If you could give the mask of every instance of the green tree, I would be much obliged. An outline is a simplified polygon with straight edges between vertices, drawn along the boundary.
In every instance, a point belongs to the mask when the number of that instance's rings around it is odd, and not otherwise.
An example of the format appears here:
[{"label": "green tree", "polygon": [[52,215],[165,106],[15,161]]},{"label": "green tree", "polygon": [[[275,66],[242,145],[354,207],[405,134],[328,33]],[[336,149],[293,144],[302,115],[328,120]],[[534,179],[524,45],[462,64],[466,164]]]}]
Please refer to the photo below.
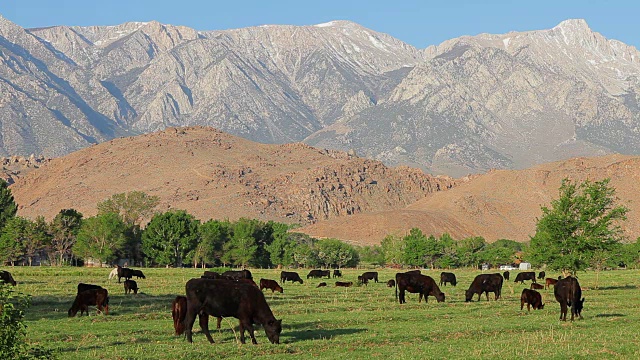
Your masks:
[{"label": "green tree", "polygon": [[270,253],[270,260],[273,265],[291,266],[295,261],[293,256],[295,247],[298,245],[287,233],[278,232],[274,234],[274,241],[265,248]]},{"label": "green tree", "polygon": [[393,234],[389,234],[381,242],[382,251],[384,255],[385,260],[385,264],[394,265],[399,265],[403,263],[404,245],[403,239],[399,236]]},{"label": "green tree", "polygon": [[360,260],[365,263],[382,266],[385,265],[385,255],[383,251],[382,246],[375,245],[373,246],[364,246],[356,249],[359,255]]},{"label": "green tree", "polygon": [[409,233],[403,238],[404,244],[404,248],[402,262],[404,264],[412,266],[424,266],[428,250],[427,238],[419,228],[412,228]]},{"label": "green tree", "polygon": [[129,226],[140,225],[142,220],[152,215],[159,202],[159,197],[155,196],[151,196],[141,191],[131,191],[131,192],[115,194],[108,199],[97,204],[98,211],[98,215],[102,214],[113,213],[119,214],[121,217],[123,222]]},{"label": "green tree", "polygon": [[539,265],[545,264],[551,269],[574,273],[585,269],[591,264],[594,254],[609,251],[615,248],[623,238],[623,233],[619,223],[625,219],[628,208],[622,205],[616,205],[615,189],[609,185],[609,179],[593,182],[588,180],[576,185],[568,179],[564,179],[559,190],[559,198],[551,201],[551,207],[542,207],[542,216],[538,221],[536,227],[536,234],[532,237],[529,256],[532,263]]},{"label": "green tree", "polygon": [[492,243],[486,245],[484,249],[479,255],[480,260],[494,265],[505,264],[511,264],[515,262],[516,258],[516,253],[523,251],[523,244],[507,239],[500,239]]},{"label": "green tree", "polygon": [[13,217],[8,219],[0,236],[0,260],[5,263],[9,263],[13,265],[25,255],[24,244],[28,241],[30,222],[28,219],[21,217]]},{"label": "green tree", "polygon": [[472,267],[476,267],[480,264],[481,260],[481,253],[485,248],[487,244],[484,238],[479,236],[474,237],[470,237],[463,239],[458,242],[456,252],[461,266]]},{"label": "green tree", "polygon": [[617,257],[616,257],[622,265],[632,268],[637,268],[640,264],[640,237],[634,242],[621,244],[618,250]]},{"label": "green tree", "polygon": [[229,241],[230,223],[227,221],[210,220],[200,225],[199,229],[200,237],[200,241],[197,247],[194,259],[195,262],[200,262],[203,264],[209,264],[213,265],[222,258],[223,250],[223,245]]},{"label": "green tree", "polygon": [[9,188],[8,189],[8,184],[4,179],[0,179],[0,231],[7,222],[7,221],[15,216],[17,212],[17,206],[14,200],[14,198]]},{"label": "green tree", "polygon": [[123,221],[118,213],[104,213],[84,220],[79,230],[75,244],[73,246],[72,250],[75,255],[86,260],[90,258],[98,260],[102,263],[106,263],[115,259],[118,251],[122,250],[127,241],[126,235],[128,227]]},{"label": "green tree", "polygon": [[153,263],[161,265],[173,265],[180,268],[184,262],[190,262],[196,248],[199,236],[199,223],[194,217],[183,210],[175,210],[159,214],[154,215],[142,234],[142,248],[148,259]]},{"label": "green tree", "polygon": [[81,225],[83,215],[75,209],[63,209],[56,215],[49,226],[51,235],[51,251],[49,252],[52,264],[56,264],[60,266],[64,265],[65,260],[71,253],[72,246],[75,242],[77,233]]},{"label": "green tree", "polygon": [[317,257],[321,263],[323,265],[327,268],[334,267],[340,268],[344,266],[356,266],[359,260],[357,252],[354,247],[339,240],[335,239],[324,239],[317,241],[315,248]]},{"label": "green tree", "polygon": [[38,216],[35,221],[29,223],[27,230],[27,235],[23,244],[24,255],[27,259],[29,267],[31,266],[35,256],[43,253],[47,246],[51,245],[51,236],[49,233],[48,225],[43,216]]},{"label": "green tree", "polygon": [[455,240],[447,233],[443,233],[440,237],[437,244],[438,244],[439,255],[437,260],[433,263],[438,267],[443,268],[450,268],[458,266],[459,261],[457,255],[457,244]]}]

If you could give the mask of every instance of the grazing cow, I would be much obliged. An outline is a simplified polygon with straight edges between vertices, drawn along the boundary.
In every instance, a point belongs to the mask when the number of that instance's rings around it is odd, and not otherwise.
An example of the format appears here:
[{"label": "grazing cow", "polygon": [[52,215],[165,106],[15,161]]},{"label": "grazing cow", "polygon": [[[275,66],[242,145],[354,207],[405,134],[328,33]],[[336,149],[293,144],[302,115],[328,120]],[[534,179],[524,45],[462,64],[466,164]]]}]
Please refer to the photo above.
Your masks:
[{"label": "grazing cow", "polygon": [[546,272],[545,271],[541,271],[540,273],[539,271],[538,278],[539,279],[544,279],[546,275]]},{"label": "grazing cow", "polygon": [[[445,294],[441,292],[435,281],[431,277],[412,271],[413,272],[399,273],[396,274],[396,297],[399,301],[400,304],[406,303],[405,294],[405,290],[412,293],[419,293],[419,303],[424,295],[425,302],[428,302],[428,296],[431,295],[435,297],[439,303],[445,301]],[[398,297],[398,288],[400,292]]]},{"label": "grazing cow", "polygon": [[523,285],[525,280],[530,280],[535,283],[536,281],[536,276],[535,272],[531,271],[532,272],[524,272],[518,273],[514,282],[519,282]]},{"label": "grazing cow", "polygon": [[573,321],[576,315],[582,320],[581,312],[583,308],[584,298],[581,299],[581,288],[576,278],[570,276],[563,279],[558,280],[554,287],[554,295],[556,299],[560,304],[561,309],[560,320],[566,321],[567,310],[570,305],[571,308],[571,321]]},{"label": "grazing cow", "polygon": [[505,280],[509,280],[510,275],[509,271],[505,271],[503,274],[504,281]]},{"label": "grazing cow", "polygon": [[447,282],[453,284],[451,285],[456,286],[457,282],[456,277],[454,273],[446,272],[441,272],[440,277],[440,281],[439,285],[441,286],[446,285]]},{"label": "grazing cow", "polygon": [[558,279],[548,278],[546,278],[545,281],[545,289],[548,289],[550,285],[555,285],[558,281]]},{"label": "grazing cow", "polygon": [[533,290],[535,290],[544,289],[544,285],[535,283],[531,283],[530,289]]},{"label": "grazing cow", "polygon": [[131,274],[132,276],[136,276],[139,280],[139,278],[146,279],[145,275],[143,274],[141,270],[137,270],[131,269]]},{"label": "grazing cow", "polygon": [[216,272],[210,271],[205,271],[201,278],[212,279],[221,279],[223,278],[222,275]]},{"label": "grazing cow", "polygon": [[368,279],[363,277],[364,276],[358,276],[357,279],[359,284],[368,285]]},{"label": "grazing cow", "polygon": [[336,283],[335,281],[335,286],[338,287],[350,287],[354,284],[351,282],[345,282],[337,281]]},{"label": "grazing cow", "polygon": [[496,302],[500,298],[503,281],[503,277],[498,273],[494,274],[481,274],[476,276],[468,289],[465,294],[465,301],[468,302],[472,300],[473,295],[478,294],[478,302],[480,299],[482,293],[485,293],[488,302],[489,298],[488,292],[494,292]]},{"label": "grazing cow", "polygon": [[280,278],[283,284],[287,281],[296,282],[300,282],[298,283],[303,284],[303,280],[302,280],[297,272],[293,272],[283,271],[282,270]]},{"label": "grazing cow", "polygon": [[10,272],[2,270],[0,270],[0,282],[4,282],[5,283],[13,285],[11,286],[16,286],[17,283],[16,282],[12,276],[12,275]]},{"label": "grazing cow", "polygon": [[329,270],[321,270],[317,269],[315,270],[311,270],[307,276],[307,279],[312,278],[323,278],[321,277],[331,278],[331,274]]},{"label": "grazing cow", "polygon": [[79,283],[77,287],[77,294],[89,290],[94,290],[103,289],[102,287],[97,285],[91,284]]},{"label": "grazing cow", "polygon": [[79,310],[82,317],[82,313],[85,312],[89,315],[88,306],[93,305],[97,306],[98,310],[104,314],[108,315],[108,306],[109,302],[108,291],[102,288],[100,289],[92,289],[81,292],[77,294],[75,299],[71,307],[68,311],[68,317],[74,317]]},{"label": "grazing cow", "polygon": [[132,280],[125,280],[124,285],[125,294],[127,294],[131,293],[132,290],[134,294],[138,294],[137,293],[139,289],[137,286],[137,285],[136,281]]},{"label": "grazing cow", "polygon": [[521,296],[521,311],[526,302],[528,311],[530,311],[530,307],[533,307],[534,310],[543,309],[544,305],[542,302],[542,298],[540,293],[534,290],[527,289],[523,289]]},{"label": "grazing cow", "polygon": [[118,267],[117,267],[113,269],[112,270],[109,275],[108,278],[110,280],[111,280],[116,277],[117,277],[118,273]]},{"label": "grazing cow", "polygon": [[343,277],[342,276],[341,270],[337,269],[334,269],[333,274],[333,278],[339,277]]},{"label": "grazing cow", "polygon": [[196,279],[190,279],[185,286],[187,298],[187,313],[184,321],[187,340],[192,343],[192,330],[196,315],[200,315],[200,325],[210,343],[214,342],[208,328],[208,316],[221,317],[235,317],[239,319],[240,342],[245,344],[245,331],[248,330],[253,344],[257,344],[255,337],[253,324],[258,323],[262,325],[270,342],[279,344],[279,337],[282,330],[281,320],[275,318],[262,292],[257,288],[246,284],[224,280]]},{"label": "grazing cow", "polygon": [[318,284],[317,287],[317,288],[322,287],[326,287],[327,285],[327,283],[326,282],[322,282]]},{"label": "grazing cow", "polygon": [[278,293],[283,293],[283,289],[275,280],[265,279],[260,279],[260,287],[259,285],[260,290],[266,289],[271,289],[273,294],[276,291],[280,292]]},{"label": "grazing cow", "polygon": [[[172,302],[172,316],[174,324],[175,335],[178,336],[183,334],[185,330],[184,320],[186,316],[187,308],[187,298],[184,296],[177,296]],[[221,325],[222,318],[217,316],[217,329],[220,329]],[[203,314],[199,314],[199,316],[206,316]]]},{"label": "grazing cow", "polygon": [[125,268],[118,265],[117,267],[117,271],[118,283],[122,282],[121,281],[121,278],[125,278],[125,280],[128,280],[132,278],[133,277],[132,270],[129,268]]},{"label": "grazing cow", "polygon": [[222,273],[222,277],[228,279],[232,280],[247,279],[253,279],[253,277],[250,271],[245,269],[242,270],[236,271],[231,270],[227,271],[226,271]]},{"label": "grazing cow", "polygon": [[378,282],[378,272],[364,272],[361,276],[364,281],[365,279],[368,283],[369,280],[374,280],[377,284]]},{"label": "grazing cow", "polygon": [[391,279],[392,280],[388,280],[387,283],[387,287],[395,287],[396,283],[395,284],[395,280]]}]

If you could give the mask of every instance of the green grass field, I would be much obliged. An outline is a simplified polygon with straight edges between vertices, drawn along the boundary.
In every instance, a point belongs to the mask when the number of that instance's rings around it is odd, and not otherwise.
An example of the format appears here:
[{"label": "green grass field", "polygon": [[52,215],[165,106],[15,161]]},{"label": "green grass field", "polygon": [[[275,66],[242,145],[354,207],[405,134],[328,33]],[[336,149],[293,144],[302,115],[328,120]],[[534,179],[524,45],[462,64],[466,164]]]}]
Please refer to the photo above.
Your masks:
[{"label": "green grass field", "polygon": [[[584,321],[559,322],[559,306],[550,290],[541,290],[546,308],[528,313],[520,310],[520,294],[525,285],[505,282],[502,300],[464,303],[464,293],[478,271],[457,270],[458,287],[441,287],[446,294],[446,302],[438,304],[432,296],[427,304],[417,302],[417,294],[408,294],[406,304],[399,305],[394,297],[394,290],[386,287],[386,280],[394,278],[395,270],[380,270],[380,283],[344,289],[332,287],[334,280],[311,279],[302,285],[286,283],[283,294],[264,293],[276,317],[284,319],[280,345],[270,344],[261,326],[255,330],[259,345],[240,345],[237,339],[237,320],[233,318],[223,320],[221,331],[211,329],[216,344],[209,344],[195,322],[194,344],[173,335],[170,303],[176,295],[183,294],[186,281],[201,274],[201,269],[143,269],[147,279],[137,280],[142,293],[125,296],[122,284],[106,280],[111,269],[81,268],[16,267],[7,268],[18,282],[17,290],[32,296],[32,305],[27,314],[28,339],[31,344],[53,349],[61,359],[205,359],[228,357],[235,358],[307,358],[354,359],[383,358],[390,359],[445,358],[504,359],[521,358],[640,358],[640,293],[637,287],[640,271],[632,270],[607,271],[599,274],[599,289],[595,288],[596,274],[591,272],[579,274],[585,300]],[[109,316],[97,315],[94,307],[90,316],[68,318],[67,312],[74,298],[78,282],[98,284],[108,289],[110,296],[110,312]],[[279,280],[279,270],[252,270],[255,279],[266,278]],[[354,281],[364,271],[345,269],[344,281]],[[439,271],[422,271],[439,282]],[[329,287],[315,288],[320,281],[328,282]],[[305,279],[308,270],[300,270],[300,275]]]}]

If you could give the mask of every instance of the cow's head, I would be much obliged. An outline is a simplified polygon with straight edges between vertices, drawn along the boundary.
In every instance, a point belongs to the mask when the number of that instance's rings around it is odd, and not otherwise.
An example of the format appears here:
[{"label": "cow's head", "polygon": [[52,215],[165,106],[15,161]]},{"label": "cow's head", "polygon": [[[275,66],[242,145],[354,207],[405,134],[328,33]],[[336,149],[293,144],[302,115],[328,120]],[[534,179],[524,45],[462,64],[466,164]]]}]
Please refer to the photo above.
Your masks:
[{"label": "cow's head", "polygon": [[583,299],[576,301],[575,308],[576,314],[582,319],[581,312],[583,308],[583,304],[585,300],[585,298],[581,298]]},{"label": "cow's head", "polygon": [[469,302],[471,301],[474,294],[474,292],[470,289],[465,292],[465,302]]},{"label": "cow's head", "polygon": [[269,320],[265,325],[264,323],[264,328],[267,336],[271,343],[275,344],[279,344],[279,337],[282,330],[282,328],[281,324],[282,320],[272,319],[274,320]]},{"label": "cow's head", "polygon": [[276,291],[280,292],[278,293],[283,293],[283,288],[281,286],[277,286],[276,289]]},{"label": "cow's head", "polygon": [[303,280],[301,279],[299,279],[299,283],[302,284],[303,284]]},{"label": "cow's head", "polygon": [[77,313],[78,309],[72,306],[68,311],[68,316],[70,317],[74,317]]},{"label": "cow's head", "polygon": [[437,302],[444,302],[445,300],[445,293],[444,293],[440,292],[442,293],[436,294],[435,298],[436,297]]}]

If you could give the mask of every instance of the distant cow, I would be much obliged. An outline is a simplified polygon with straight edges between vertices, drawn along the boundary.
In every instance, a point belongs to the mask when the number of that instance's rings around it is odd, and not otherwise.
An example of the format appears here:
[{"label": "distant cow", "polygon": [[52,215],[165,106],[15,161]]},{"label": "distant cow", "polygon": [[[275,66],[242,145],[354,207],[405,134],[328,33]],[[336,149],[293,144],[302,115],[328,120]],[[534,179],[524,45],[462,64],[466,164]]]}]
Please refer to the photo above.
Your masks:
[{"label": "distant cow", "polygon": [[298,283],[303,284],[303,280],[302,280],[297,272],[293,272],[283,271],[282,270],[280,278],[283,284],[287,281],[296,282],[300,282]]},{"label": "distant cow", "polygon": [[283,289],[275,280],[265,279],[260,279],[260,287],[259,285],[260,290],[266,289],[270,289],[273,293],[276,291],[280,292],[278,293],[283,293]]},{"label": "distant cow", "polygon": [[118,269],[117,267],[113,269],[112,270],[109,275],[108,278],[109,280],[113,280],[112,279],[117,277],[118,273]]},{"label": "distant cow", "polygon": [[208,316],[221,317],[235,317],[239,319],[240,342],[245,344],[245,330],[248,330],[252,343],[257,344],[255,337],[253,323],[258,323],[262,325],[269,340],[273,343],[278,344],[280,334],[282,330],[281,320],[276,319],[266,301],[263,293],[257,288],[246,284],[223,280],[197,279],[190,279],[185,286],[187,298],[187,313],[184,321],[187,340],[192,343],[192,329],[196,315],[200,315],[200,326],[210,343],[214,342],[208,328]]},{"label": "distant cow", "polygon": [[545,288],[544,285],[535,283],[531,283],[530,288],[530,289],[535,290],[543,289]]},{"label": "distant cow", "polygon": [[531,271],[532,272],[524,272],[518,273],[514,282],[519,282],[523,285],[525,280],[530,280],[535,283],[536,281],[536,276],[535,272]]},{"label": "distant cow", "polygon": [[550,285],[554,285],[559,281],[556,279],[550,278],[546,278],[545,281],[545,289],[548,289]]},{"label": "distant cow", "polygon": [[125,280],[124,284],[124,288],[125,294],[127,294],[131,293],[132,290],[134,294],[138,294],[137,293],[139,289],[137,285],[136,281],[132,280]]},{"label": "distant cow", "polygon": [[138,278],[146,279],[145,275],[143,274],[141,270],[139,270],[131,269],[131,274],[132,276],[136,276]]},{"label": "distant cow", "polygon": [[441,292],[435,281],[431,277],[414,272],[398,273],[396,275],[396,297],[399,301],[400,304],[406,303],[405,295],[405,291],[419,294],[419,302],[421,302],[423,295],[427,303],[428,301],[428,296],[431,295],[435,297],[439,303],[445,301],[445,294]]},{"label": "distant cow", "polygon": [[482,293],[485,293],[488,302],[489,298],[488,292],[494,292],[496,302],[500,298],[503,281],[503,277],[498,273],[494,274],[481,274],[476,276],[468,289],[465,294],[465,301],[468,302],[472,300],[473,295],[478,294],[478,302],[480,299]]},{"label": "distant cow", "polygon": [[[187,310],[187,298],[184,296],[177,296],[172,302],[172,316],[174,324],[175,335],[177,336],[183,334],[185,330],[184,320],[186,316]],[[222,318],[217,316],[217,329],[220,329],[221,325]],[[202,314],[201,316],[206,316]]]},{"label": "distant cow", "polygon": [[457,282],[456,277],[454,273],[446,272],[441,272],[440,277],[440,281],[439,285],[441,286],[446,285],[447,282],[453,284],[451,285],[456,286]]},{"label": "distant cow", "polygon": [[571,308],[571,321],[573,321],[575,315],[582,319],[581,312],[583,308],[584,298],[581,299],[581,288],[576,278],[570,276],[563,279],[558,280],[554,287],[554,295],[556,299],[560,304],[561,309],[560,320],[566,321],[566,317],[569,305]]},{"label": "distant cow", "polygon": [[395,284],[395,280],[391,279],[392,280],[388,280],[387,283],[387,287],[395,287],[396,283]]},{"label": "distant cow", "polygon": [[201,277],[201,278],[212,279],[222,279],[222,275],[216,272],[210,271],[204,271],[204,273]]},{"label": "distant cow", "polygon": [[368,279],[367,279],[360,275],[360,276],[357,277],[358,282],[359,284],[368,285]]},{"label": "distant cow", "polygon": [[364,281],[365,279],[368,283],[369,280],[374,280],[377,284],[378,282],[378,272],[364,272],[361,276]]},{"label": "distant cow", "polygon": [[248,270],[244,269],[243,270],[235,271],[232,270],[226,271],[222,273],[222,277],[225,278],[232,280],[245,279],[253,279],[252,273]]},{"label": "distant cow", "polygon": [[537,278],[540,279],[544,279],[546,275],[545,271],[541,271],[541,273],[540,271]]},{"label": "distant cow", "polygon": [[322,287],[326,287],[327,285],[327,283],[326,282],[322,282],[318,284],[316,288]]},{"label": "distant cow", "polygon": [[534,310],[543,309],[544,305],[542,302],[542,298],[540,293],[534,290],[527,289],[523,289],[521,296],[521,310],[523,310],[524,305],[526,302],[528,311],[530,311],[530,307],[533,307]]},{"label": "distant cow", "polygon": [[329,270],[324,270],[314,269],[316,270],[311,270],[307,276],[307,279],[312,278],[323,278],[321,277],[331,278],[331,274]]},{"label": "distant cow", "polygon": [[337,269],[334,269],[333,272],[333,278],[339,277],[343,277],[342,276],[341,270]]},{"label": "distant cow", "polygon": [[351,282],[345,282],[337,281],[336,283],[335,281],[335,286],[338,287],[350,287],[354,284]]},{"label": "distant cow", "polygon": [[10,272],[2,270],[0,270],[0,281],[4,282],[5,283],[13,285],[11,286],[16,286],[17,283],[16,282],[12,276],[12,275]]},{"label": "distant cow", "polygon": [[95,290],[102,289],[104,288],[98,285],[82,283],[79,283],[77,287],[77,294],[89,290]]},{"label": "distant cow", "polygon": [[109,300],[108,291],[102,288],[100,289],[92,289],[81,292],[77,294],[75,299],[71,307],[68,311],[68,317],[74,317],[79,310],[82,317],[82,313],[85,312],[89,315],[88,306],[97,306],[98,310],[104,314],[108,315],[108,308]]},{"label": "distant cow", "polygon": [[121,278],[123,278],[126,280],[130,279],[133,277],[132,270],[133,269],[122,267],[118,265],[116,269],[117,269],[118,284],[119,283],[121,282]]},{"label": "distant cow", "polygon": [[505,280],[509,280],[510,275],[509,271],[505,271],[503,274],[504,281]]}]

